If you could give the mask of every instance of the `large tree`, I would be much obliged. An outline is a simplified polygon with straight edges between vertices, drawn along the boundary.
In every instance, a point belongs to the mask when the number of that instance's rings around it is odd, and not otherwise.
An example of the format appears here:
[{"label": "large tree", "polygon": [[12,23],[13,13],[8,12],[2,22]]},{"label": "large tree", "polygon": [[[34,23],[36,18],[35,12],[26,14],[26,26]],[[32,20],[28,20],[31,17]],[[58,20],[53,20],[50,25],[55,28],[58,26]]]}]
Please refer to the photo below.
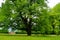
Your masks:
[{"label": "large tree", "polygon": [[[7,14],[7,15],[10,18],[12,14],[12,12],[11,11],[14,11],[13,14],[16,14],[16,16],[12,17],[15,18],[15,21],[20,22],[21,21],[24,25],[26,29],[26,31],[29,37],[31,35],[31,29],[32,29],[32,26],[38,25],[39,26],[40,23],[41,25],[43,24],[44,26],[47,21],[48,18],[47,17],[48,15],[47,15],[47,10],[48,8],[47,8],[47,4],[46,4],[47,0],[6,0],[6,2],[5,2],[5,6],[2,6],[5,7],[4,9],[5,9],[5,12],[8,12],[4,14]],[[44,20],[46,18],[46,20]],[[6,8],[6,9],[5,8]],[[8,11],[9,10],[9,11]],[[45,22],[44,21],[45,21]],[[19,24],[19,23],[18,24]],[[43,23],[44,23],[44,24]],[[47,25],[47,24],[46,25]]]}]

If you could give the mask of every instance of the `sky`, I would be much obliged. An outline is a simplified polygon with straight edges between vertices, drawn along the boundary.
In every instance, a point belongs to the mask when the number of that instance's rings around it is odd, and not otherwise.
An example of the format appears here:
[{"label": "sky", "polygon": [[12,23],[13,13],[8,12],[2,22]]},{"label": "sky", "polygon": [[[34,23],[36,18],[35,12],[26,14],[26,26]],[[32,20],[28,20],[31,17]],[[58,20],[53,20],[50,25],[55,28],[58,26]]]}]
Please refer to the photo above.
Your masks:
[{"label": "sky", "polygon": [[[60,0],[48,0],[49,3],[48,4],[49,7],[52,8],[58,3],[60,3]],[[5,1],[1,0],[0,1],[0,6],[1,8],[1,3]]]},{"label": "sky", "polygon": [[52,8],[57,4],[60,3],[60,0],[47,0],[49,1],[48,5],[51,9]]},{"label": "sky", "polygon": [[4,4],[4,1],[2,0],[0,0],[0,8],[2,4],[3,1]]}]

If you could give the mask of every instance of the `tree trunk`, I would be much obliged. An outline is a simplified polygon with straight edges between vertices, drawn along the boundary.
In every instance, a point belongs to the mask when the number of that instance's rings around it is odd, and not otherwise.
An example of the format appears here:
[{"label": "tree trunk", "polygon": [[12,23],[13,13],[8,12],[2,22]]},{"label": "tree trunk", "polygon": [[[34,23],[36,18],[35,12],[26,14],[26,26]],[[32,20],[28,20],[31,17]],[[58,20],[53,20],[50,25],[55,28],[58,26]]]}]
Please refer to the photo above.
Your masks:
[{"label": "tree trunk", "polygon": [[27,23],[26,30],[28,36],[31,36],[31,32],[32,24],[31,26],[32,22],[32,20],[31,17],[29,23]]},{"label": "tree trunk", "polygon": [[31,36],[31,25],[28,25],[26,28],[27,35],[30,36]]},{"label": "tree trunk", "polygon": [[20,13],[20,17],[21,17],[23,22],[26,27],[26,31],[28,36],[31,36],[31,32],[32,24],[31,26],[32,22],[32,18],[29,18],[29,21],[27,20],[28,18],[22,16],[21,11]]}]

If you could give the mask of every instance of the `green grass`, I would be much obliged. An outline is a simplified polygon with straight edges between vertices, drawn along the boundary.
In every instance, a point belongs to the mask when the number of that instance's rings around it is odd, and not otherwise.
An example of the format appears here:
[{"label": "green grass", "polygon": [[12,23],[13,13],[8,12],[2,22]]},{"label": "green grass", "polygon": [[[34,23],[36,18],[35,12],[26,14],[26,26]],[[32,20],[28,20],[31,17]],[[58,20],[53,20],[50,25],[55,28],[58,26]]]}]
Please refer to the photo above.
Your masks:
[{"label": "green grass", "polygon": [[40,35],[36,35],[28,36],[25,34],[26,35],[22,34],[12,35],[7,34],[5,35],[1,35],[0,33],[0,40],[60,40],[60,36],[56,35],[57,36],[50,36],[44,35],[46,36]]}]

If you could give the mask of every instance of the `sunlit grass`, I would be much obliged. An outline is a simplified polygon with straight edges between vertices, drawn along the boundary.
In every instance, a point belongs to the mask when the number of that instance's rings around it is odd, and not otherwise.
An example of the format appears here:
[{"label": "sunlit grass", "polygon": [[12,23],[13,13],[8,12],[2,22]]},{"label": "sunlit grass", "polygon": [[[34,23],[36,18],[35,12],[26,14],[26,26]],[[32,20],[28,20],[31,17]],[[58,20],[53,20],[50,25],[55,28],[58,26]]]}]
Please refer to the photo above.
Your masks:
[{"label": "sunlit grass", "polygon": [[41,35],[35,35],[37,34],[30,36],[25,35],[27,34],[23,34],[11,35],[7,34],[5,35],[1,35],[0,33],[0,40],[60,40],[60,36],[58,35],[53,36]]}]

